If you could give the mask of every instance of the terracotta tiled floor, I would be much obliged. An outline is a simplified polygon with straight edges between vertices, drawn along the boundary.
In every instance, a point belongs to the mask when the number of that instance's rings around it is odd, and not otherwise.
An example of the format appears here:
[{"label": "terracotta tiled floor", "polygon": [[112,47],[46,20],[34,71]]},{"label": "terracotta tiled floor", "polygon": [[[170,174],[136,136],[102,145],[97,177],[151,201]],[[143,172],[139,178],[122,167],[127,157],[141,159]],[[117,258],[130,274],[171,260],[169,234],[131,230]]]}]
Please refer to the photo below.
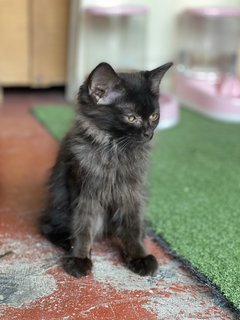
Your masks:
[{"label": "terracotta tiled floor", "polygon": [[57,143],[51,138],[47,132],[32,116],[28,111],[33,104],[55,102],[64,102],[62,94],[56,91],[48,93],[7,93],[0,110],[0,254],[10,253],[0,258],[0,319],[4,320],[21,319],[27,320],[50,319],[89,319],[93,320],[110,319],[114,320],[157,319],[233,319],[233,315],[227,309],[222,309],[207,287],[199,283],[185,270],[181,264],[171,258],[159,247],[154,244],[150,239],[145,240],[149,251],[157,256],[160,266],[157,276],[144,278],[137,276],[126,269],[123,264],[117,251],[108,243],[99,243],[94,246],[93,251],[94,268],[93,274],[81,279],[74,279],[63,272],[59,263],[60,252],[39,235],[37,227],[37,220],[40,210],[44,206],[45,192],[44,184],[46,181],[47,173],[54,161],[58,147]]}]

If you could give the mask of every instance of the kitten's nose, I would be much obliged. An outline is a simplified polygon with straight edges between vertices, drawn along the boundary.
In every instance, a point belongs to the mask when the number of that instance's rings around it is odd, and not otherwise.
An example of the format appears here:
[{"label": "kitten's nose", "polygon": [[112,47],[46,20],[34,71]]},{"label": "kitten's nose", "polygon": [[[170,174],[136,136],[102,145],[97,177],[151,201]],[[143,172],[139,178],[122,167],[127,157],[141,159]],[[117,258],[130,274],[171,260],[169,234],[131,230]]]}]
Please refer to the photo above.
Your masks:
[{"label": "kitten's nose", "polygon": [[148,140],[151,140],[153,136],[153,132],[148,130],[143,133],[143,137]]}]

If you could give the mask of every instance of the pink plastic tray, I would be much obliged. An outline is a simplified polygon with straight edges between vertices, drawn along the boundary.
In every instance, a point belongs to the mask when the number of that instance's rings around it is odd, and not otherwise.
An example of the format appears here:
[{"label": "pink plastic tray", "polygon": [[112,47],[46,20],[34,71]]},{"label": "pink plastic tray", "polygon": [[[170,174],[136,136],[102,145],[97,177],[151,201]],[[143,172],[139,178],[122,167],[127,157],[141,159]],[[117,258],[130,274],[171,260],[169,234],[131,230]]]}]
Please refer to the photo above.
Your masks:
[{"label": "pink plastic tray", "polygon": [[179,106],[177,98],[175,96],[164,94],[163,93],[160,97],[159,101],[160,107],[160,120],[157,129],[166,129],[176,125],[179,121]]},{"label": "pink plastic tray", "polygon": [[115,15],[119,15],[126,16],[131,15],[146,14],[148,11],[148,7],[146,6],[136,6],[127,5],[123,6],[105,6],[107,7],[101,6],[91,6],[84,8],[85,12],[91,15],[104,16]]},{"label": "pink plastic tray", "polygon": [[205,115],[209,117],[227,122],[240,122],[240,97],[236,97],[227,95],[219,91],[219,89],[217,85],[213,83],[212,84],[206,81],[196,80],[196,79],[179,74],[177,74],[175,78],[175,83],[176,93],[180,100],[189,108]]},{"label": "pink plastic tray", "polygon": [[189,8],[184,11],[184,13],[191,15],[202,16],[216,16],[223,17],[240,16],[240,8],[219,7],[202,7],[200,8]]}]

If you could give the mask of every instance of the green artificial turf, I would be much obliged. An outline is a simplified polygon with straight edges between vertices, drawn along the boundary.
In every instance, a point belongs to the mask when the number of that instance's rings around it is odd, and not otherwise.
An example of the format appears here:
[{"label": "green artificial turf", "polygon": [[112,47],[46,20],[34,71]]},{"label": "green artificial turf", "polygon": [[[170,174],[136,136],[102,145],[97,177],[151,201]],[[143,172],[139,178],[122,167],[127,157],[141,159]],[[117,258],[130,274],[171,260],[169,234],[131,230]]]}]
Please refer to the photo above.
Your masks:
[{"label": "green artificial turf", "polygon": [[35,106],[31,111],[42,124],[46,127],[50,134],[52,134],[57,140],[61,140],[61,139],[65,134],[71,125],[75,112],[73,107],[69,105],[38,105],[40,106]]},{"label": "green artificial turf", "polygon": [[[217,286],[224,295],[236,308],[240,310],[240,124],[227,124],[211,120],[182,109],[181,114],[181,121],[179,125],[171,129],[157,133],[153,141],[153,150],[150,163],[148,180],[150,196],[147,214],[147,218],[155,232],[161,236],[179,256],[190,262],[197,270],[210,279],[213,284]],[[61,139],[66,131],[73,114],[72,108],[66,107],[53,107],[35,107],[33,112],[57,139]]]}]

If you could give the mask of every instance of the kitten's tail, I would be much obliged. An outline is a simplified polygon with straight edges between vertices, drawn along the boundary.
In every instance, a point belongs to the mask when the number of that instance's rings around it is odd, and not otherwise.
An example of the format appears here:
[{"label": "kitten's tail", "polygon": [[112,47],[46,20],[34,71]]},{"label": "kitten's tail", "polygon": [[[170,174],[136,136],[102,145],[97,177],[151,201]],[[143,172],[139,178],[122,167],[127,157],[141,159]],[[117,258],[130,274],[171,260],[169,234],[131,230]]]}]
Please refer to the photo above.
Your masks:
[{"label": "kitten's tail", "polygon": [[44,236],[51,242],[56,246],[61,248],[65,250],[66,251],[70,251],[71,249],[71,245],[70,232],[68,228],[62,224],[58,224],[60,223],[58,221],[54,221],[54,217],[58,217],[59,213],[51,211],[50,213],[49,209],[44,212],[44,213],[40,220],[40,231],[43,236]]}]

